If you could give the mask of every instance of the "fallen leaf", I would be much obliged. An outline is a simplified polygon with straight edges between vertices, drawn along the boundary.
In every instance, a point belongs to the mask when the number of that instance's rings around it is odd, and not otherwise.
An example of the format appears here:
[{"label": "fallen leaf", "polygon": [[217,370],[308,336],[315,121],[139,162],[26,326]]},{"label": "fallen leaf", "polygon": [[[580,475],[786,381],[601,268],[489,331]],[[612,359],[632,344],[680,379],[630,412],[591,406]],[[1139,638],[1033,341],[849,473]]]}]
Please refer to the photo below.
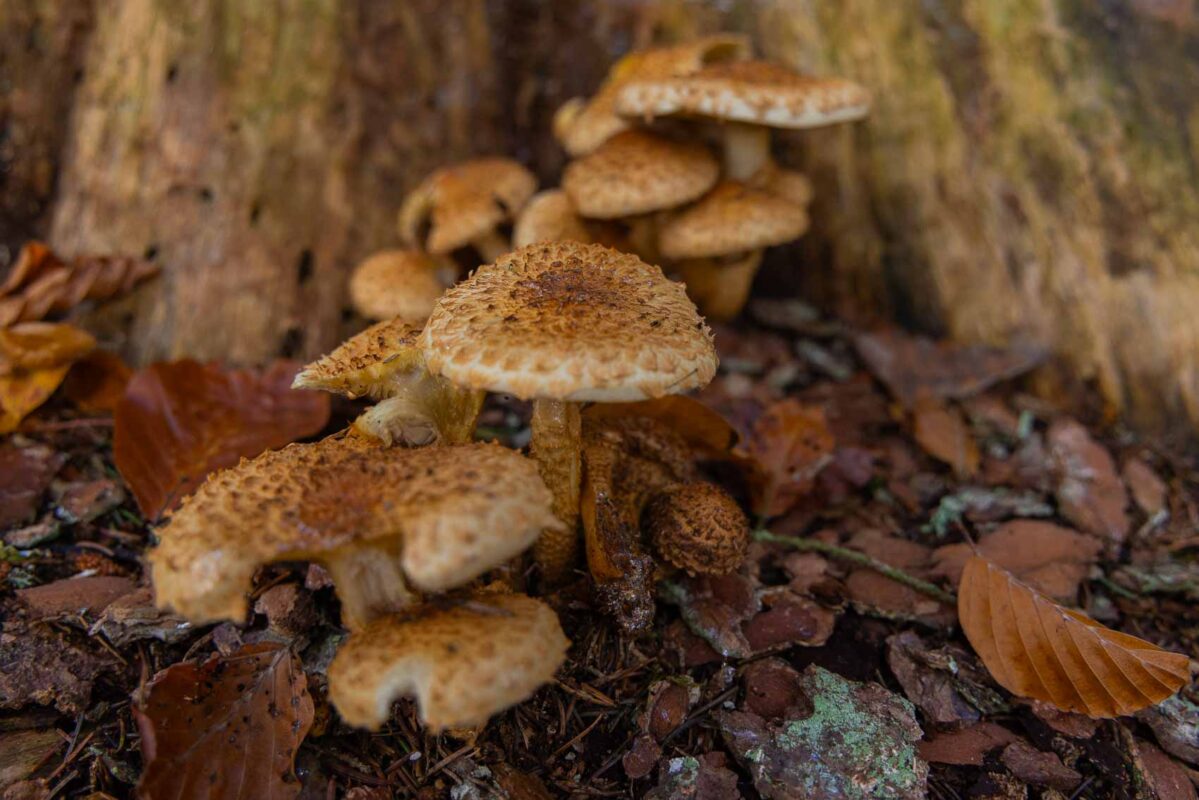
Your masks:
[{"label": "fallen leaf", "polygon": [[1069,419],[1054,421],[1047,433],[1047,440],[1057,471],[1056,497],[1063,516],[1083,531],[1096,535],[1117,546],[1126,538],[1131,524],[1127,511],[1128,497],[1110,452],[1091,438],[1086,428]]},{"label": "fallen leaf", "polygon": [[260,595],[255,603],[254,611],[267,617],[268,626],[271,630],[288,639],[299,637],[312,629],[318,621],[317,613],[310,593],[301,589],[296,583],[283,583],[272,587]]},{"label": "fallen leaf", "polygon": [[1005,706],[1001,697],[989,685],[986,673],[971,655],[951,645],[931,649],[914,631],[905,631],[887,638],[887,662],[907,698],[919,708],[926,724],[939,729],[961,728],[979,722],[985,713],[1003,710]]},{"label": "fallen leaf", "polygon": [[743,711],[718,712],[715,716],[725,743],[751,775],[756,789],[765,798],[823,797],[862,800],[884,797],[902,800],[924,798],[929,766],[917,756],[916,745],[922,734],[910,704],[877,684],[852,682],[812,664],[800,675],[800,685],[811,713],[769,722],[755,714]]},{"label": "fallen leaf", "polygon": [[919,756],[928,762],[964,766],[981,766],[987,754],[992,751],[1018,740],[1019,736],[1007,729],[994,723],[981,722],[966,728],[938,735],[927,741],[919,742]]},{"label": "fallen leaf", "polygon": [[541,779],[535,775],[529,774],[518,770],[506,763],[501,762],[490,767],[498,787],[505,793],[504,800],[553,800]]},{"label": "fallen leaf", "polygon": [[1131,493],[1133,500],[1143,513],[1152,516],[1167,508],[1167,487],[1158,475],[1143,461],[1137,458],[1131,458],[1124,463],[1121,474]]},{"label": "fallen leaf", "polygon": [[767,720],[780,718],[789,713],[799,717],[808,702],[801,687],[800,674],[786,662],[778,658],[769,657],[752,662],[744,668],[742,675],[744,686],[744,709]]},{"label": "fallen leaf", "polygon": [[136,791],[140,798],[209,798],[218,796],[230,800],[297,797],[301,787],[293,769],[296,752],[313,722],[314,707],[300,663],[288,648],[268,644],[248,645],[226,659],[215,655],[201,665],[180,662],[159,673],[144,689],[134,711],[141,736],[145,767]]},{"label": "fallen leaf", "polygon": [[1037,786],[1048,787],[1068,792],[1073,790],[1081,780],[1081,775],[1076,771],[1064,765],[1057,754],[1037,750],[1025,741],[1019,740],[1008,745],[1003,751],[1000,758],[1002,762],[1014,775],[1027,783]]},{"label": "fallen leaf", "polygon": [[123,395],[133,372],[119,356],[99,349],[75,362],[68,373],[63,386],[64,395],[83,412],[114,412]]},{"label": "fallen leaf", "polygon": [[34,619],[39,619],[67,614],[100,613],[112,602],[134,590],[135,586],[131,579],[122,577],[100,576],[63,579],[39,586],[17,591],[16,596],[29,610]]},{"label": "fallen leaf", "polygon": [[793,646],[819,647],[825,644],[832,635],[838,617],[836,612],[808,598],[798,595],[785,587],[767,592],[763,597],[764,610],[756,614],[743,625],[744,635],[755,655]]},{"label": "fallen leaf", "polygon": [[170,644],[181,640],[192,634],[192,626],[184,618],[159,610],[154,601],[152,590],[148,587],[140,587],[114,600],[105,607],[89,631],[91,635],[102,633],[109,642],[118,647],[123,647],[133,642],[150,639]]},{"label": "fallen leaf", "polygon": [[[845,581],[846,591],[850,600],[859,611],[893,619],[923,620],[934,625],[952,625],[952,612],[948,606],[929,596],[869,568],[856,568],[851,571]],[[857,532],[847,543],[848,548],[860,551],[883,563],[903,570],[914,577],[923,579],[928,577],[932,551],[924,545],[874,530],[869,529]]]},{"label": "fallen leaf", "polygon": [[14,783],[25,779],[50,757],[62,749],[65,743],[62,737],[55,728],[18,731],[0,735],[0,789],[4,789]]},{"label": "fallen leaf", "polygon": [[[1012,520],[979,539],[977,553],[1038,591],[1060,602],[1069,602],[1076,599],[1080,585],[1097,561],[1102,545],[1094,538],[1048,522],[1033,520]],[[959,543],[941,547],[934,551],[932,576],[946,578],[956,585],[960,580],[964,566],[976,551],[969,544]]]},{"label": "fallen leaf", "polygon": [[209,473],[322,430],[329,417],[330,406],[327,394],[290,389],[298,364],[281,360],[262,372],[225,369],[188,360],[151,365],[134,376],[116,410],[113,453],[116,466],[132,490],[143,513],[151,519],[176,506],[183,497],[200,485]]},{"label": "fallen leaf", "polygon": [[22,370],[36,370],[73,363],[92,351],[96,344],[95,339],[87,332],[68,324],[62,323],[28,322],[0,329],[0,374],[8,374]]},{"label": "fallen leaf", "polygon": [[937,536],[944,537],[956,523],[964,517],[975,523],[997,522],[1014,517],[1049,517],[1054,515],[1054,507],[1039,493],[1031,491],[1016,491],[998,487],[964,486],[952,494],[944,495],[930,517],[929,526]]},{"label": "fallen leaf", "polygon": [[1159,749],[1148,743],[1141,740],[1135,740],[1135,754],[1142,776],[1149,785],[1152,796],[1160,800],[1195,800],[1197,793],[1193,782],[1187,770],[1175,762]]},{"label": "fallen leaf", "polygon": [[55,391],[62,382],[69,368],[67,365],[31,371],[21,370],[0,376],[0,434],[9,433],[16,429],[26,416],[43,404]]},{"label": "fallen leaf", "polygon": [[0,530],[32,520],[51,481],[66,461],[65,456],[49,447],[39,444],[19,447],[9,441],[0,445]]},{"label": "fallen leaf", "polygon": [[959,589],[958,615],[966,636],[996,681],[1017,696],[1043,700],[1060,709],[1103,718],[1133,713],[1168,698],[1190,679],[1189,658],[1128,635],[1105,628],[1083,614],[1064,608],[1039,594],[983,558],[975,555],[966,564]]},{"label": "fallen leaf", "polygon": [[643,734],[635,738],[632,747],[621,757],[621,763],[627,777],[632,780],[638,780],[646,777],[652,772],[662,755],[662,748],[651,736]]},{"label": "fallen leaf", "polygon": [[979,393],[998,382],[1012,378],[1030,370],[1042,362],[1047,354],[1044,349],[1033,345],[1018,344],[1006,349],[977,345],[964,345],[940,342],[890,329],[854,336],[854,343],[860,356],[870,370],[905,407],[912,408],[920,397],[929,396],[941,399],[963,399]]},{"label": "fallen leaf", "polygon": [[1028,707],[1036,717],[1053,731],[1075,739],[1088,739],[1095,735],[1103,721],[1080,714],[1060,710],[1048,704],[1038,700],[1020,699],[1019,703]]},{"label": "fallen leaf", "polygon": [[31,240],[22,247],[3,284],[0,284],[0,296],[9,296],[19,288],[35,281],[51,270],[64,266],[63,262],[41,241]]},{"label": "fallen leaf", "polygon": [[52,796],[51,788],[45,779],[38,779],[23,781],[13,784],[5,790],[1,800],[49,800]]},{"label": "fallen leaf", "polygon": [[1183,695],[1176,695],[1155,706],[1143,710],[1137,713],[1137,717],[1149,726],[1158,742],[1168,753],[1199,767],[1199,706]]},{"label": "fallen leaf", "polygon": [[103,479],[99,480],[68,483],[63,490],[54,510],[55,517],[67,523],[74,524],[91,522],[121,505],[126,497],[123,486],[116,480]]},{"label": "fallen leaf", "polygon": [[597,422],[610,419],[622,419],[631,416],[644,416],[661,423],[678,434],[691,446],[701,452],[713,455],[725,454],[736,445],[739,437],[735,429],[717,412],[694,398],[683,395],[668,395],[660,398],[630,403],[594,403],[584,410],[584,416]]},{"label": "fallen leaf", "polygon": [[698,699],[698,688],[661,679],[650,686],[644,712],[638,716],[637,723],[642,732],[650,734],[656,741],[661,742],[680,725],[684,722],[692,704]]},{"label": "fallen leaf", "polygon": [[805,406],[790,398],[769,406],[754,423],[750,439],[738,451],[748,467],[755,514],[773,518],[784,513],[804,494],[812,489],[815,477],[831,459],[834,447],[834,440],[823,411],[815,406]]},{"label": "fallen leaf", "polygon": [[722,754],[708,753],[698,759],[690,756],[672,758],[660,768],[658,785],[645,795],[645,800],[741,800],[743,795],[737,790],[738,776],[724,766]]},{"label": "fallen leaf", "polygon": [[913,416],[914,437],[917,442],[929,455],[950,466],[959,477],[972,477],[978,472],[981,456],[968,427],[957,409],[942,404],[934,400],[923,399],[917,403]]}]

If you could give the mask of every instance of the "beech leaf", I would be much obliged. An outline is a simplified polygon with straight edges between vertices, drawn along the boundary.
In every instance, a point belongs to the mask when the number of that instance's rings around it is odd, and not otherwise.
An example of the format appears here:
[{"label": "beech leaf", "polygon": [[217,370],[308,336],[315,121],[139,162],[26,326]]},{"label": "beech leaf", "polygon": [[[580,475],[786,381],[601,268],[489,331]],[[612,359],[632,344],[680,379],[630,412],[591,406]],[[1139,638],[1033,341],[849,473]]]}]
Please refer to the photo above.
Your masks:
[{"label": "beech leaf", "polygon": [[682,395],[669,395],[644,401],[625,403],[599,403],[589,406],[583,413],[592,420],[619,419],[632,415],[648,417],[667,426],[698,450],[714,455],[726,454],[737,442],[738,434],[721,414],[694,398]]},{"label": "beech leaf", "polygon": [[1023,584],[981,556],[973,556],[965,565],[959,590],[958,613],[965,634],[996,681],[1015,695],[1044,701],[1061,710],[1080,713],[1095,718],[1108,718],[1132,713],[1165,700],[1190,679],[1188,656],[1165,650],[1146,641],[1107,628],[1076,611],[1062,607]]},{"label": "beech leaf", "polygon": [[794,399],[786,399],[769,406],[754,423],[750,440],[737,452],[744,457],[749,473],[754,513],[767,517],[779,516],[791,508],[799,497],[812,489],[816,475],[831,460],[835,442],[824,412],[820,407],[801,404]]},{"label": "beech leaf", "polygon": [[202,483],[208,473],[322,430],[331,411],[327,394],[289,388],[299,364],[281,360],[262,372],[227,370],[190,360],[154,364],[133,376],[116,410],[113,448],[115,464],[131,488],[144,515],[155,519]]},{"label": "beech leaf", "polygon": [[181,800],[219,797],[228,800],[278,800],[297,797],[301,787],[294,770],[296,752],[313,723],[314,707],[301,664],[288,648],[273,644],[248,645],[226,657],[215,655],[201,665],[183,662],[162,671],[147,685],[135,709],[145,766],[136,794],[146,800]]},{"label": "beech leaf", "polygon": [[25,417],[45,402],[55,391],[62,382],[69,368],[67,365],[35,370],[18,370],[6,375],[0,375],[0,434],[10,433],[18,427]]},{"label": "beech leaf", "polygon": [[83,412],[114,412],[122,397],[133,372],[119,356],[98,349],[73,364],[63,385],[63,394]]},{"label": "beech leaf", "polygon": [[28,322],[0,329],[0,373],[9,374],[22,370],[35,370],[70,364],[91,351],[96,345],[95,339],[85,331],[65,323]]}]

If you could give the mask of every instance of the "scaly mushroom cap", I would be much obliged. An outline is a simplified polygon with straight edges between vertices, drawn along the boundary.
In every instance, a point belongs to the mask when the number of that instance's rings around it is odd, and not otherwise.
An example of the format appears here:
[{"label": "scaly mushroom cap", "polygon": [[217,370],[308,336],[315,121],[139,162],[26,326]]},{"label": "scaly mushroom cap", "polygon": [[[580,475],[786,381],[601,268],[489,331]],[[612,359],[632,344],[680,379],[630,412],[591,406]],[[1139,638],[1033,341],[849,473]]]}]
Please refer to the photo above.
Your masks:
[{"label": "scaly mushroom cap", "polygon": [[[400,236],[410,245],[436,253],[447,253],[470,244],[474,240],[492,232],[501,224],[512,220],[536,190],[536,177],[518,162],[508,158],[490,157],[470,161],[437,170],[425,179],[404,201],[399,216]],[[427,241],[422,237],[427,224],[428,228]]]},{"label": "scaly mushroom cap", "polygon": [[415,586],[430,592],[461,585],[528,548],[543,528],[556,525],[550,510],[551,497],[531,460],[496,444],[474,444],[421,449],[381,448],[349,435],[271,451],[210,476],[159,532],[161,543],[149,555],[158,602],[197,622],[243,618],[252,578],[259,564],[292,560],[326,561],[363,544],[400,550],[399,566]]},{"label": "scaly mushroom cap", "polygon": [[784,66],[762,61],[735,61],[708,66],[688,76],[659,79],[635,79],[622,85],[615,104],[618,113],[634,117],[653,117],[679,114],[700,116],[779,128],[809,128],[859,119],[869,113],[870,95],[861,85],[847,79],[804,76]]},{"label": "scaly mushroom cap", "polygon": [[539,686],[551,680],[564,659],[569,644],[552,609],[540,601],[523,595],[478,592],[467,602],[446,608],[426,607],[410,615],[383,616],[349,638],[336,655],[328,670],[329,698],[347,724],[377,729],[389,718],[393,702],[403,695],[415,695],[424,725],[435,732],[449,728],[469,728],[483,725],[491,716],[529,697]]},{"label": "scaly mushroom cap", "polygon": [[605,81],[591,100],[574,98],[562,106],[554,117],[554,134],[570,156],[577,157],[590,153],[611,137],[630,127],[630,122],[615,113],[615,100],[622,86],[632,79],[661,78],[691,74],[705,65],[747,57],[749,53],[748,39],[742,35],[721,34],[701,38],[681,44],[631,52],[614,65]]},{"label": "scaly mushroom cap", "polygon": [[296,376],[292,388],[321,390],[354,398],[364,396],[380,399],[388,396],[392,389],[392,379],[398,374],[423,365],[423,356],[419,347],[420,327],[396,318],[373,325],[347,340],[326,356],[305,366]]},{"label": "scaly mushroom cap", "polygon": [[428,368],[460,386],[530,398],[607,402],[633,400],[679,393],[708,384],[718,364],[711,334],[680,284],[667,280],[658,267],[646,264],[636,257],[597,245],[560,242],[526,246],[482,268],[443,295],[425,327],[422,341]]},{"label": "scaly mushroom cap", "polygon": [[679,213],[662,226],[659,236],[659,248],[664,256],[671,259],[686,259],[728,255],[782,244],[798,238],[808,227],[808,217],[805,208],[773,194],[730,181],[724,181],[693,206]]},{"label": "scaly mushroom cap", "polygon": [[726,574],[736,569],[744,558],[749,541],[749,524],[745,513],[723,489],[711,483],[696,482],[679,485],[661,492],[651,499],[645,511],[648,530],[658,552],[670,562],[692,574]]},{"label": "scaly mushroom cap", "polygon": [[516,220],[513,231],[513,247],[519,247],[544,241],[562,241],[567,240],[588,243],[593,239],[566,193],[556,189],[542,192],[534,196],[526,205]]},{"label": "scaly mushroom cap", "polygon": [[364,317],[379,320],[397,317],[419,324],[426,319],[437,299],[451,282],[456,271],[452,263],[445,258],[410,250],[387,250],[372,255],[358,265],[352,273],[349,283],[349,292],[352,305]]},{"label": "scaly mushroom cap", "polygon": [[611,138],[593,152],[567,165],[562,178],[562,187],[583,217],[609,219],[633,216],[676,207],[696,199],[713,186],[719,175],[718,160],[702,144],[677,142],[643,131],[626,131]]},{"label": "scaly mushroom cap", "polygon": [[803,173],[783,167],[773,162],[769,162],[748,181],[748,185],[789,201],[806,209],[812,200],[814,192],[810,179]]}]

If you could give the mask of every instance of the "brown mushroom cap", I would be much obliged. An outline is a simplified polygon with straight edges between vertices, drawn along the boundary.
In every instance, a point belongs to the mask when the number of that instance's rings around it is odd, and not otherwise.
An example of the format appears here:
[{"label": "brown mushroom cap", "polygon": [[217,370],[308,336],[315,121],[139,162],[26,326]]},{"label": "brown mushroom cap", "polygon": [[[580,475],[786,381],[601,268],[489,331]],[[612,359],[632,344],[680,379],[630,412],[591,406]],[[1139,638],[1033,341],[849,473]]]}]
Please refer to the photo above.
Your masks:
[{"label": "brown mushroom cap", "polygon": [[419,347],[420,327],[398,318],[374,324],[347,340],[326,356],[305,366],[296,376],[292,388],[322,390],[354,398],[364,396],[379,399],[389,396],[394,389],[393,380],[398,374],[423,366],[423,356]]},{"label": "brown mushroom cap", "polygon": [[643,131],[626,131],[611,138],[593,152],[567,165],[562,178],[562,187],[581,214],[587,218],[608,219],[633,216],[676,207],[696,199],[713,186],[719,175],[719,162],[706,147],[697,143],[680,143]]},{"label": "brown mushroom cap", "polygon": [[[257,566],[275,561],[312,560],[330,564],[356,548],[367,547],[382,553],[399,551],[398,567],[421,590],[436,591],[459,586],[531,546],[542,528],[556,524],[550,511],[551,497],[531,460],[493,443],[419,449],[381,448],[350,436],[274,450],[209,477],[159,531],[161,543],[149,555],[158,602],[197,622],[244,618],[247,593]],[[337,585],[341,598],[371,587]]]},{"label": "brown mushroom cap", "polygon": [[661,555],[673,564],[693,574],[726,574],[736,569],[744,558],[749,541],[749,524],[745,513],[723,489],[711,483],[695,482],[676,486],[659,493],[650,500],[645,512],[648,529],[655,547]]},{"label": "brown mushroom cap", "polygon": [[664,256],[671,259],[686,259],[728,255],[785,243],[800,237],[809,224],[805,208],[776,195],[731,181],[724,181],[693,206],[680,212],[662,226],[659,236],[659,248]]},{"label": "brown mushroom cap", "polygon": [[372,255],[358,265],[352,274],[349,283],[349,293],[353,307],[366,318],[379,320],[397,317],[419,324],[426,319],[438,297],[453,280],[456,270],[453,264],[444,258],[412,250],[387,250]]},{"label": "brown mushroom cap", "polygon": [[806,209],[813,198],[814,190],[810,179],[803,173],[783,167],[773,162],[769,162],[746,183],[750,186],[762,190],[789,201]]},{"label": "brown mushroom cap", "polygon": [[615,101],[621,87],[630,80],[641,78],[661,78],[691,74],[708,64],[748,57],[749,51],[748,39],[740,35],[718,34],[679,44],[629,53],[614,65],[604,83],[590,100],[575,98],[565,104],[554,116],[554,134],[572,157],[579,157],[593,151],[609,138],[629,128],[631,123],[615,113]]},{"label": "brown mushroom cap", "polygon": [[404,695],[415,695],[423,723],[433,731],[480,726],[493,715],[527,698],[541,685],[549,681],[563,661],[569,644],[552,609],[539,601],[525,596],[480,592],[470,602],[443,609],[426,608],[412,616],[383,616],[347,640],[328,669],[329,697],[343,719],[352,725],[377,729],[389,718],[393,701]]},{"label": "brown mushroom cap", "polygon": [[[437,170],[425,179],[404,201],[399,216],[400,236],[410,245],[436,253],[447,253],[468,245],[473,241],[493,232],[501,224],[512,220],[536,190],[536,177],[518,162],[508,158],[490,157],[469,161]],[[429,225],[427,240],[421,241],[425,224]]]},{"label": "brown mushroom cap", "polygon": [[861,85],[847,79],[804,76],[784,66],[762,61],[734,61],[708,66],[688,76],[631,80],[621,87],[614,105],[619,113],[635,117],[651,117],[685,114],[780,128],[809,128],[859,119],[869,113],[870,95]]},{"label": "brown mushroom cap", "polygon": [[513,247],[519,247],[543,241],[561,241],[566,240],[588,243],[593,240],[568,195],[560,189],[543,191],[534,196],[526,205],[516,220],[513,230]]},{"label": "brown mushroom cap", "polygon": [[428,368],[460,386],[531,398],[606,402],[642,399],[687,391],[710,382],[718,364],[711,334],[681,285],[666,279],[660,269],[632,256],[599,245],[559,242],[526,246],[482,267],[442,297],[426,325],[422,341]]}]

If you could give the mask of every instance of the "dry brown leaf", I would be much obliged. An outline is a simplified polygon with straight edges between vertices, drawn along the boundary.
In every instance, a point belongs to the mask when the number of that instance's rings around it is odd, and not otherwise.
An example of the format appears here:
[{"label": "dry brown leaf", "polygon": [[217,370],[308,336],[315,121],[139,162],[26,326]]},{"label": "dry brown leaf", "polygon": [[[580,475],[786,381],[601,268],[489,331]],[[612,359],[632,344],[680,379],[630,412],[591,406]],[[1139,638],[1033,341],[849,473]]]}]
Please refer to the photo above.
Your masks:
[{"label": "dry brown leaf", "polygon": [[1102,718],[1130,714],[1168,698],[1190,679],[1189,659],[1132,636],[1105,628],[1079,612],[1064,608],[1014,579],[1010,574],[977,555],[966,563],[959,589],[958,617],[970,642],[995,680],[1015,695],[1042,700],[1060,709]]},{"label": "dry brown leaf", "polygon": [[585,416],[595,421],[626,418],[631,415],[648,417],[665,425],[685,439],[694,448],[714,455],[726,453],[737,443],[738,435],[734,428],[717,412],[694,398],[681,395],[669,395],[645,401],[627,403],[599,403],[589,406],[584,412]]},{"label": "dry brown leaf", "polygon": [[328,396],[323,393],[290,389],[298,364],[281,360],[262,372],[228,370],[190,360],[154,364],[133,376],[116,410],[113,451],[116,466],[132,490],[144,514],[151,519],[174,506],[201,483],[209,472],[236,464],[238,460],[319,432],[328,420],[330,409]]},{"label": "dry brown leaf", "polygon": [[72,365],[63,386],[64,395],[83,412],[114,412],[122,397],[133,372],[119,356],[105,351],[94,351]]},{"label": "dry brown leaf", "polygon": [[0,329],[0,374],[10,374],[24,370],[38,370],[72,363],[92,351],[96,343],[94,338],[87,332],[66,323],[27,322]]},{"label": "dry brown leaf", "polygon": [[968,427],[957,409],[943,404],[937,400],[929,398],[918,401],[913,415],[914,437],[919,445],[931,456],[952,467],[959,477],[971,477],[978,472],[981,455]]},{"label": "dry brown leaf", "polygon": [[147,686],[135,711],[141,737],[145,768],[136,793],[142,798],[182,800],[217,797],[239,800],[295,798],[301,787],[294,770],[295,754],[313,722],[314,708],[300,662],[287,648],[272,644],[247,645],[228,657],[214,656],[201,665],[186,662],[173,665],[156,676]]},{"label": "dry brown leaf", "polygon": [[1146,514],[1152,516],[1167,508],[1168,494],[1167,486],[1157,474],[1143,461],[1137,458],[1131,458],[1124,463],[1121,474],[1138,508]]},{"label": "dry brown leaf", "polygon": [[10,433],[17,428],[24,419],[46,401],[55,391],[64,379],[69,367],[66,365],[31,371],[21,370],[5,375],[0,375],[0,434]]},{"label": "dry brown leaf", "polygon": [[796,501],[813,487],[816,475],[831,460],[835,442],[823,410],[817,407],[804,405],[793,399],[787,399],[769,406],[754,423],[751,437],[737,452],[743,459],[749,473],[754,513],[764,517],[777,517],[792,507]]},{"label": "dry brown leaf", "polygon": [[1080,529],[1109,541],[1116,547],[1125,539],[1132,523],[1127,512],[1128,496],[1113,459],[1107,449],[1092,439],[1086,428],[1073,420],[1064,419],[1053,422],[1046,435],[1056,469],[1058,481],[1056,496],[1062,515]]}]

